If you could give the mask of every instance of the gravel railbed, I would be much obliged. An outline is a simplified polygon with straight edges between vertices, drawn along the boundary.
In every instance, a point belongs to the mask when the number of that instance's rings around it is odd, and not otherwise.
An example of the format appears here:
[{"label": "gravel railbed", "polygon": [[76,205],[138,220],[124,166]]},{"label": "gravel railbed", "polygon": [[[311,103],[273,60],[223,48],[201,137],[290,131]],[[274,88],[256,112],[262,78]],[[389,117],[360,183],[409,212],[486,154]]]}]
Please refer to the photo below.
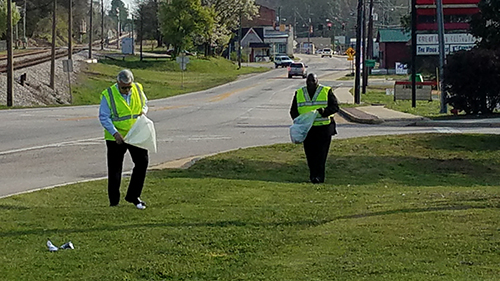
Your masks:
[{"label": "gravel railbed", "polygon": [[[13,105],[22,107],[55,105],[62,104],[70,104],[70,97],[68,81],[68,73],[63,71],[63,61],[68,58],[66,56],[56,60],[55,67],[55,89],[50,88],[50,75],[51,63],[50,61],[33,66],[20,69],[14,71],[13,96]],[[72,87],[74,86],[79,72],[83,65],[87,64],[88,54],[84,52],[73,54],[73,72],[69,74]],[[7,73],[0,74],[0,105],[7,105]],[[18,83],[20,76],[26,72],[26,80],[24,86]]]}]

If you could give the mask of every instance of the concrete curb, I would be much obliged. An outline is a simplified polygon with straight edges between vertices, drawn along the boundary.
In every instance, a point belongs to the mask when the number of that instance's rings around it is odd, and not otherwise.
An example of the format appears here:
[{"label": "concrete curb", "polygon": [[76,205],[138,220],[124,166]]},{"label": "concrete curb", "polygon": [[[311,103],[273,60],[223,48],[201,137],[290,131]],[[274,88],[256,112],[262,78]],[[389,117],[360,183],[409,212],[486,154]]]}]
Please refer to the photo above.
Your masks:
[{"label": "concrete curb", "polygon": [[353,107],[351,108],[340,108],[339,113],[342,117],[346,118],[349,121],[358,123],[369,124],[380,124],[384,122],[385,121],[381,119],[374,115],[369,114],[362,111]]},{"label": "concrete curb", "polygon": [[415,121],[417,122],[413,122],[410,126],[431,127],[461,127],[478,128],[482,127],[485,128],[492,127],[496,128],[500,127],[500,123],[478,122],[465,122],[443,121]]}]

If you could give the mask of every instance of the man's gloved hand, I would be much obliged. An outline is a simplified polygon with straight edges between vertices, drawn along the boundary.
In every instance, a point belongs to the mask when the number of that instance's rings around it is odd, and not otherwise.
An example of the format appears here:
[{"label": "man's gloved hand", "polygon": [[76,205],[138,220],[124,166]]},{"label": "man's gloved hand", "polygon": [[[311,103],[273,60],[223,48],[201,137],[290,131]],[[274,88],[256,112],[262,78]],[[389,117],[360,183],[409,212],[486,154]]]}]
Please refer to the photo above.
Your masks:
[{"label": "man's gloved hand", "polygon": [[324,108],[320,108],[318,109],[317,110],[320,115],[323,115],[325,109]]},{"label": "man's gloved hand", "polygon": [[113,135],[116,141],[116,143],[120,145],[124,143],[124,140],[122,136],[119,132],[117,132]]}]

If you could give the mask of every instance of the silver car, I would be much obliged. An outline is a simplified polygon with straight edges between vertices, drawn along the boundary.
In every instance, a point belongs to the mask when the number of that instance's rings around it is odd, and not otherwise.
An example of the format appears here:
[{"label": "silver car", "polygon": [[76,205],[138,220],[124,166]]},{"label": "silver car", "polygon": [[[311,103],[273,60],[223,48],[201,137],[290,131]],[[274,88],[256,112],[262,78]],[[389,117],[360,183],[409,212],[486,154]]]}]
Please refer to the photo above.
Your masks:
[{"label": "silver car", "polygon": [[302,78],[306,78],[307,76],[307,67],[304,63],[300,62],[292,62],[288,68],[288,78],[292,78],[294,76],[302,76]]}]

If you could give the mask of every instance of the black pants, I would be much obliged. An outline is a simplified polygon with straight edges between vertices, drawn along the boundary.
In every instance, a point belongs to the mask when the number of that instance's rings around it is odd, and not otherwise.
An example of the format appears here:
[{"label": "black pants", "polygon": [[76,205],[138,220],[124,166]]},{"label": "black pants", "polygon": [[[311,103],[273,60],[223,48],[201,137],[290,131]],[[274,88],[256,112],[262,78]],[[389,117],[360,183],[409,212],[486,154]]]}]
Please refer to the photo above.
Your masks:
[{"label": "black pants", "polygon": [[310,181],[318,183],[323,183],[325,179],[325,167],[330,145],[332,138],[332,134],[329,126],[313,126],[309,132],[306,138],[303,143],[304,148],[310,173]]},{"label": "black pants", "polygon": [[109,201],[111,206],[119,204],[120,198],[120,187],[122,175],[124,156],[128,149],[130,153],[134,166],[131,177],[125,200],[130,202],[135,203],[142,193],[147,169],[149,161],[148,152],[146,149],[139,148],[131,145],[125,144],[118,145],[115,141],[106,141],[107,151],[108,179],[108,193]]}]

